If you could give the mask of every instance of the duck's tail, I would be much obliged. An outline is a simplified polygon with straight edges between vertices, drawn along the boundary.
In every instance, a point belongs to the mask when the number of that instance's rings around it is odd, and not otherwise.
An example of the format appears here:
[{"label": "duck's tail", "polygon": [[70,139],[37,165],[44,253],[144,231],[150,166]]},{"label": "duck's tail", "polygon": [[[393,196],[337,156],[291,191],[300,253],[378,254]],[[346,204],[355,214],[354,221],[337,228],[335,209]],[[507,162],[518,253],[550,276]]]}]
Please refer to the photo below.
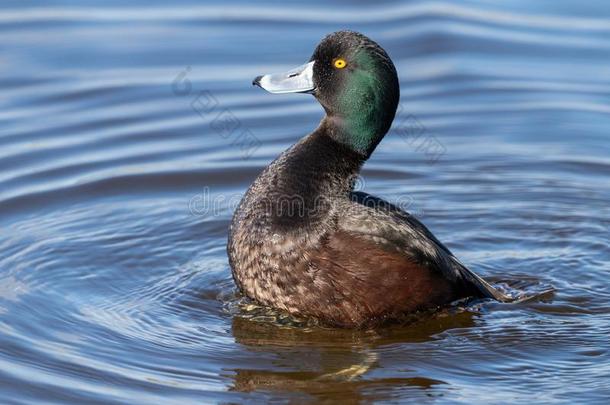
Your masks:
[{"label": "duck's tail", "polygon": [[515,302],[518,298],[504,293],[496,288],[462,264],[457,258],[453,257],[452,258],[455,267],[466,281],[470,284],[475,287],[482,297],[495,299],[497,301],[506,303]]},{"label": "duck's tail", "polygon": [[554,287],[548,287],[541,291],[526,293],[525,292],[514,295],[515,296],[507,294],[499,290],[469,269],[456,258],[452,256],[452,260],[456,268],[462,276],[470,285],[474,287],[481,297],[486,298],[490,298],[503,303],[521,303],[542,297],[555,291]]}]

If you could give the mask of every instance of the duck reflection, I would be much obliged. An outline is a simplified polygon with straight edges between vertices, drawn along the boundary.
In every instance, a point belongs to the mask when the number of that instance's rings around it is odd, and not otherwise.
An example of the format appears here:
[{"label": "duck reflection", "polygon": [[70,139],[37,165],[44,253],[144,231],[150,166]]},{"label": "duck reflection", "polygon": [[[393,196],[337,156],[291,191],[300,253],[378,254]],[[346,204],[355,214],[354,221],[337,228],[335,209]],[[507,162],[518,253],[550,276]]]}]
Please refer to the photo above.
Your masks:
[{"label": "duck reflection", "polygon": [[310,396],[317,401],[337,399],[352,402],[390,397],[393,390],[413,389],[417,391],[425,391],[426,396],[434,395],[435,390],[445,391],[449,386],[444,382],[437,379],[417,375],[417,371],[409,368],[409,352],[417,349],[418,345],[433,342],[439,335],[450,329],[474,327],[476,319],[476,312],[453,309],[444,312],[422,316],[407,323],[376,330],[350,330],[284,325],[277,322],[234,316],[232,323],[232,333],[237,342],[245,346],[252,355],[241,368],[231,370],[234,374],[231,390],[243,392],[264,391],[282,391]]}]

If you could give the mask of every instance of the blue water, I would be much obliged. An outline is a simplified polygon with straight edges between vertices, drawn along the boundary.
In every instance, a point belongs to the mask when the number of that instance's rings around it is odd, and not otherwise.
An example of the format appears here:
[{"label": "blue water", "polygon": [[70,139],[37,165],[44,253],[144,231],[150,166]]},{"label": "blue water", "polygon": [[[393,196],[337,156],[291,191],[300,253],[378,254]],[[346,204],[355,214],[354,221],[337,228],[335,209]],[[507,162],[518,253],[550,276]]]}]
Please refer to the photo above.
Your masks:
[{"label": "blue water", "polygon": [[[610,3],[603,1],[383,1],[375,3],[313,0],[302,4],[267,0],[259,3],[226,2],[4,1],[0,7],[0,404],[77,403],[234,403],[270,401],[281,403],[355,402],[422,403],[606,403],[610,398],[610,247]],[[227,227],[234,207],[249,184],[274,157],[317,125],[323,111],[310,95],[271,95],[249,86],[253,76],[297,66],[308,60],[320,37],[342,28],[358,29],[383,45],[394,60],[400,75],[401,109],[393,128],[366,166],[357,187],[407,207],[471,268],[503,288],[531,293],[553,287],[555,291],[518,305],[482,302],[422,317],[409,324],[368,331],[345,331],[305,326],[274,313],[245,305],[235,291],[225,253]]]}]

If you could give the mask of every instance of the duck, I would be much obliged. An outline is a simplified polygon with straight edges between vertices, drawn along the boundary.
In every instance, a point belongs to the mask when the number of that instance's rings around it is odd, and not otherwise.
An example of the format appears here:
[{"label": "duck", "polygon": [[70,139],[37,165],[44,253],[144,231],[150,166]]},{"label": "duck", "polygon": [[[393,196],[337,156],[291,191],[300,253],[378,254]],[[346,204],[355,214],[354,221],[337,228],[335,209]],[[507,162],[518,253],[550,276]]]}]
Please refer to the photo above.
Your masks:
[{"label": "duck", "polygon": [[353,188],[362,167],[389,130],[394,119],[399,101],[399,78],[393,62],[381,46],[361,33],[344,30],[327,35],[317,46],[308,62],[287,72],[257,76],[252,84],[272,93],[303,93],[313,95],[326,112],[317,128],[284,152],[265,168],[247,190],[234,213],[229,228],[227,251],[233,278],[240,292],[254,302],[300,317],[312,319],[330,327],[349,328],[375,327],[423,311],[433,311],[460,300],[475,298],[509,301],[509,297],[469,269],[415,217],[388,201]]}]

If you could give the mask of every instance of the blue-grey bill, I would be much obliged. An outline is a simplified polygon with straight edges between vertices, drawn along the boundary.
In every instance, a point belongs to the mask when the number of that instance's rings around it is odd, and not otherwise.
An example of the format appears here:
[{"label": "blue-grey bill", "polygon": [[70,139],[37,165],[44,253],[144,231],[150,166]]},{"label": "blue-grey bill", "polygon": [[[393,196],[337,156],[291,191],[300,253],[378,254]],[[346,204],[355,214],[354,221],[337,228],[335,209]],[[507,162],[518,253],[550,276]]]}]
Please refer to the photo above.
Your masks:
[{"label": "blue-grey bill", "polygon": [[271,93],[288,93],[309,92],[314,89],[313,76],[313,70],[314,60],[301,66],[284,73],[269,74],[257,77],[252,83],[262,88]]}]

